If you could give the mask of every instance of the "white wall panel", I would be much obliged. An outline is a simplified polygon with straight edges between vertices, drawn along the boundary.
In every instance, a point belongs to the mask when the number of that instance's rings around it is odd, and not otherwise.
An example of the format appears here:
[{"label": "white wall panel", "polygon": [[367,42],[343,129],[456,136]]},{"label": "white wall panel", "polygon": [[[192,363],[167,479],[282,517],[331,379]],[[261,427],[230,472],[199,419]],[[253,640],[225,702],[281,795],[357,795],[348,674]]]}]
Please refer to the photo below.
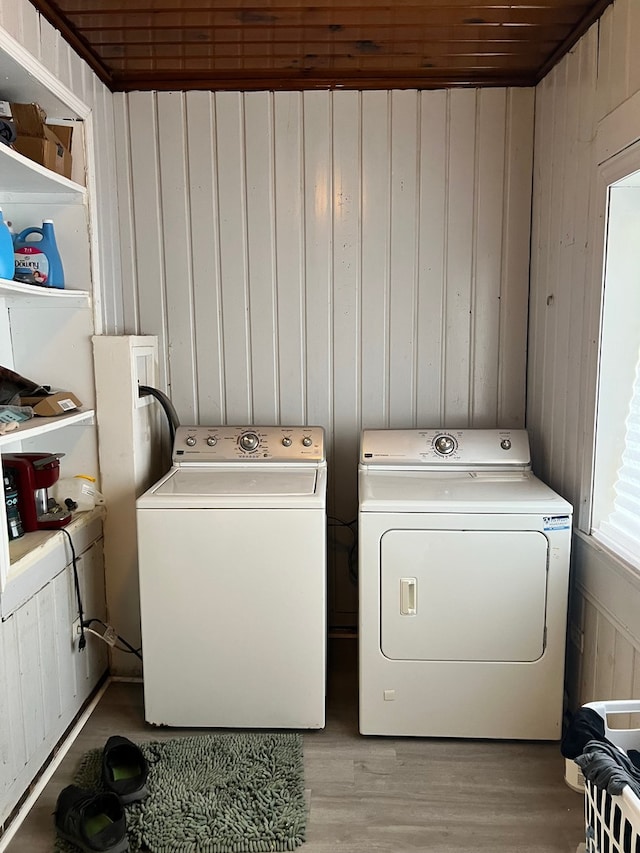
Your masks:
[{"label": "white wall panel", "polygon": [[254,423],[310,422],[326,427],[330,452],[330,511],[345,521],[355,515],[358,440],[362,427],[461,426],[520,426],[524,423],[525,337],[533,129],[533,91],[496,89],[441,92],[172,93],[116,95],[118,126],[130,134],[118,135],[119,192],[125,199],[122,216],[134,225],[123,256],[126,329],[159,336],[162,372],[182,421]]},{"label": "white wall panel", "polygon": [[332,451],[332,431],[330,427],[333,416],[332,379],[333,375],[332,326],[333,307],[332,288],[332,259],[335,240],[332,225],[334,188],[332,171],[330,167],[332,156],[332,101],[323,92],[304,92],[303,97],[304,121],[304,191],[303,206],[305,226],[305,243],[304,282],[306,286],[306,389],[306,422],[322,425],[328,430],[328,451]]},{"label": "white wall panel", "polygon": [[[122,168],[122,143],[127,143],[127,154],[130,158],[131,193],[133,200],[133,224],[135,260],[135,270],[138,284],[143,278],[146,286],[137,290],[140,325],[162,329],[159,363],[161,387],[169,387],[170,380],[166,352],[168,337],[166,330],[168,326],[164,257],[165,251],[171,251],[174,244],[164,247],[162,223],[162,199],[159,181],[159,165],[157,104],[154,96],[147,93],[132,93],[128,103],[128,117],[129,139],[119,139],[118,173]],[[173,180],[173,172],[180,164],[174,164],[167,178],[168,183]],[[120,183],[122,194],[126,197],[126,188]],[[180,277],[188,287],[188,276]],[[125,318],[125,325],[130,326],[130,318]],[[146,128],[152,128],[154,133],[148,134]],[[188,288],[185,296],[188,300]]]},{"label": "white wall panel", "polygon": [[443,377],[444,395],[443,423],[450,427],[468,427],[470,420],[470,390],[472,386],[471,366],[472,284],[474,230],[474,218],[476,211],[476,103],[477,93],[472,90],[454,90],[449,94],[448,128],[449,138],[447,175],[447,207],[446,214],[447,236],[446,248],[445,335],[445,347]]},{"label": "white wall panel", "polygon": [[[420,252],[418,265],[417,330],[416,352],[417,366],[416,395],[416,424],[445,424],[445,384],[443,376],[445,354],[446,296],[448,281],[446,262],[448,233],[447,219],[449,176],[448,150],[450,141],[449,110],[449,94],[443,91],[421,93],[419,162],[420,178],[419,224],[418,237]],[[524,406],[517,415],[523,418]]]},{"label": "white wall panel", "polygon": [[[223,422],[225,418],[224,401],[223,343],[220,270],[220,256],[217,175],[214,140],[216,132],[215,102],[208,92],[191,92],[186,95],[187,110],[189,174],[189,196],[191,208],[191,240],[194,311],[196,318],[206,318],[206,323],[196,321],[195,338],[197,374],[194,383],[196,389],[200,422]],[[118,97],[118,104],[127,103]],[[132,328],[138,327],[133,320]],[[127,194],[133,201],[133,195]]]},{"label": "white wall panel", "polygon": [[[224,392],[225,396],[223,409],[227,419],[241,423],[255,422],[261,418],[252,408],[251,342],[249,332],[251,323],[250,310],[250,283],[248,277],[248,261],[246,197],[244,98],[240,94],[228,92],[216,95],[216,148],[220,254],[220,266],[223,324]],[[144,288],[145,282],[140,280],[140,286]]]},{"label": "white wall panel", "polygon": [[391,92],[362,92],[362,279],[366,284],[368,298],[361,303],[361,348],[360,397],[362,428],[389,424],[390,388],[389,376],[390,350],[389,330],[390,324],[390,293],[387,285],[390,267],[391,195],[391,163],[389,157],[389,146],[391,130],[391,116],[389,106]]},{"label": "white wall panel", "polygon": [[[246,170],[246,213],[248,240],[248,310],[252,388],[251,410],[263,411],[270,423],[278,420],[278,391],[279,377],[278,348],[275,342],[280,339],[280,328],[286,328],[286,319],[279,317],[279,302],[276,282],[280,283],[278,264],[279,259],[278,244],[283,235],[277,233],[278,225],[275,214],[275,171],[280,177],[280,169],[275,162],[274,127],[274,104],[272,98],[266,99],[255,93],[247,96],[245,106]],[[300,217],[293,224],[288,220],[286,240],[292,247],[291,259],[294,264],[298,253],[295,248],[300,242]],[[300,335],[295,333],[301,316],[294,301],[291,318],[293,322],[291,341],[294,351]],[[291,363],[289,377],[293,382],[293,397],[300,382],[295,373],[300,370],[300,358],[295,356]],[[285,116],[284,138],[280,154],[285,157],[291,153]],[[296,176],[296,159],[294,155],[291,172]],[[283,198],[283,221],[286,217],[285,210],[286,202]],[[283,278],[287,277],[283,263]]]},{"label": "white wall panel", "polygon": [[[388,281],[389,297],[389,427],[404,427],[408,418],[415,423],[416,383],[416,325],[418,234],[418,151],[419,93],[411,91],[394,92],[390,102],[390,169],[390,200],[389,273]],[[368,282],[363,279],[363,301],[369,299]]]},{"label": "white wall panel", "polygon": [[[150,263],[162,265],[158,272],[160,282],[164,282],[166,321],[171,349],[170,370],[171,393],[174,404],[183,414],[186,421],[197,421],[197,405],[195,382],[195,359],[193,287],[191,239],[191,217],[188,174],[189,168],[186,152],[186,110],[184,97],[174,98],[168,93],[158,93],[157,98],[158,145],[158,173],[164,177],[158,182],[159,230],[153,235],[159,237],[159,243],[142,246],[143,256],[154,255]],[[189,381],[171,382],[172,374],[182,377],[189,377]],[[182,288],[173,287],[173,282],[182,282]]]},{"label": "white wall panel", "polygon": [[532,181],[531,142],[534,131],[534,90],[510,90],[507,95],[506,136],[506,159],[504,177],[504,198],[502,244],[503,262],[501,272],[497,418],[498,422],[524,424],[520,419],[525,408],[526,384],[523,380],[524,365],[519,358],[504,358],[503,354],[513,349],[512,341],[526,341],[528,325],[529,255],[531,232],[531,206],[522,204],[522,198],[530,198]]},{"label": "white wall panel", "polygon": [[[588,523],[597,375],[598,329],[602,282],[601,251],[603,210],[597,210],[596,178],[599,160],[613,155],[640,136],[640,132],[630,119],[640,91],[640,68],[637,45],[640,34],[640,8],[636,0],[616,0],[569,54],[536,88],[536,105],[527,420],[532,442],[534,470],[574,504],[578,524]],[[640,581],[583,535],[575,538],[571,622],[583,636],[582,652],[573,642],[569,648],[567,682],[572,707],[594,699],[640,697],[640,623],[637,618]]]},{"label": "white wall panel", "polygon": [[[277,313],[277,339],[276,344],[278,380],[269,400],[256,408],[261,409],[279,401],[279,410],[274,411],[274,418],[282,423],[304,423],[306,416],[306,384],[305,379],[307,355],[306,336],[307,321],[305,288],[300,286],[303,280],[305,225],[303,217],[303,167],[303,103],[301,93],[283,93],[274,94],[274,145],[275,191],[272,198],[275,217],[275,233],[276,267],[267,271],[274,274],[271,281],[275,284],[275,302]],[[258,325],[266,325],[263,319],[254,318]]]},{"label": "white wall panel", "polygon": [[536,144],[532,241],[527,425],[530,431],[535,470],[576,505],[580,498],[576,491],[584,452],[589,453],[589,439],[584,433],[585,407],[594,401],[595,376],[590,378],[590,399],[584,396],[583,368],[589,336],[584,324],[585,313],[597,297],[585,283],[589,273],[587,266],[591,243],[590,200],[595,178],[592,143],[595,131],[596,33],[592,30],[579,43],[569,60],[562,63],[538,86],[536,112]]},{"label": "white wall panel", "polygon": [[495,426],[498,403],[498,381],[500,313],[496,308],[499,304],[501,291],[502,249],[503,233],[493,225],[503,217],[506,153],[505,149],[507,93],[504,89],[486,89],[478,93],[476,182],[477,196],[473,247],[475,268],[472,279],[471,342],[472,361],[470,399],[473,427]]}]

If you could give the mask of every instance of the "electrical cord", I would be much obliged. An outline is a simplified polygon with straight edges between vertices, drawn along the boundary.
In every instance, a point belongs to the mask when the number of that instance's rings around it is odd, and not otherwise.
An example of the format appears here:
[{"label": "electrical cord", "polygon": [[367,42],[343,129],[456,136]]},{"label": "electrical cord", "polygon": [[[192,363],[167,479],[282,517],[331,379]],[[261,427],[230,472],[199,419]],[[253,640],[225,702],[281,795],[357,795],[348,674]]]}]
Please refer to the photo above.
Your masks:
[{"label": "electrical cord", "polygon": [[[141,648],[136,649],[125,639],[118,634],[114,632],[117,638],[126,648],[119,647],[113,644],[116,649],[124,653],[135,654],[142,661]],[[103,636],[97,632],[93,631],[90,627],[92,623],[96,622],[103,626],[106,630],[112,627],[100,619],[95,617],[84,621],[84,626],[89,632],[103,639]]]},{"label": "electrical cord", "polygon": [[137,650],[125,639],[119,635],[108,624],[97,618],[84,619],[84,614],[77,565],[77,557],[71,534],[64,528],[60,528],[60,532],[64,533],[68,540],[71,550],[74,581],[74,586],[76,597],[78,614],[80,625],[80,637],[78,643],[78,647],[80,651],[84,650],[86,646],[86,633],[89,632],[104,640],[104,636],[89,628],[93,622],[98,622],[106,629],[112,631],[120,642],[127,648],[118,648],[114,643],[110,643],[120,651],[126,653],[136,654],[142,661],[141,649]]},{"label": "electrical cord", "polygon": [[77,602],[78,614],[80,622],[80,637],[78,647],[81,652],[86,646],[86,638],[84,630],[84,618],[82,600],[81,596],[77,566],[77,558],[72,538],[68,531],[64,527],[59,530],[66,535],[71,549],[74,584]]}]

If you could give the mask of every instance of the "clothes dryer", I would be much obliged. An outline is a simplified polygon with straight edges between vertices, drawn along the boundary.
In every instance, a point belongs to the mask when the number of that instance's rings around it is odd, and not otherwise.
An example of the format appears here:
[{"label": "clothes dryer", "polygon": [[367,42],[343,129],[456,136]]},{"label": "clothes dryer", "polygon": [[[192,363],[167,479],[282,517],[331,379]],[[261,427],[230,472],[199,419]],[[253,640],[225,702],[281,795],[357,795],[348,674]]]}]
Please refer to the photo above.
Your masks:
[{"label": "clothes dryer", "polygon": [[315,729],[325,726],[326,641],[326,465],[323,430],[319,427],[220,427],[186,426],[176,429],[172,469],[137,501],[141,626],[143,647],[145,719],[151,723],[168,726]]},{"label": "clothes dryer", "polygon": [[478,738],[560,739],[563,708],[563,688],[572,506],[532,474],[526,430],[490,430],[366,430],[361,437],[359,473],[359,721],[362,734]]}]

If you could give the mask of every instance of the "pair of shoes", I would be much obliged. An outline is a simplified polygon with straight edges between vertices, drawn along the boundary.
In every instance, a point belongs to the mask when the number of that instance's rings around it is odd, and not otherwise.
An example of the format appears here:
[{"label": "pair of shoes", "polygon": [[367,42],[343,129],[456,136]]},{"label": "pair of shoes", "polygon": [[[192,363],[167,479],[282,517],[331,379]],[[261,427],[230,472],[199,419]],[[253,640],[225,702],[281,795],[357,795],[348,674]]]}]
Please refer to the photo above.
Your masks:
[{"label": "pair of shoes", "polygon": [[105,745],[102,756],[101,774],[105,792],[88,791],[73,785],[68,786],[62,790],[58,798],[55,815],[56,827],[60,836],[81,848],[86,853],[125,853],[129,850],[124,805],[144,799],[148,794],[147,782],[148,765],[139,748],[125,737],[111,736]]}]

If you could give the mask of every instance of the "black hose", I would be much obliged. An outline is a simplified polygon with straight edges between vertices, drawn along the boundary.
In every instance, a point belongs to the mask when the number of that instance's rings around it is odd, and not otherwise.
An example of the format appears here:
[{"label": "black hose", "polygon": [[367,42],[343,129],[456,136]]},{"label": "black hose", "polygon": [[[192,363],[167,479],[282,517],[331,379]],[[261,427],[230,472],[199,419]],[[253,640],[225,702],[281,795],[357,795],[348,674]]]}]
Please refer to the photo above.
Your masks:
[{"label": "black hose", "polygon": [[169,428],[171,448],[173,448],[175,436],[175,432],[180,423],[177,413],[169,397],[162,391],[154,387],[139,384],[138,389],[139,397],[143,397],[149,395],[153,396],[161,405],[166,415]]}]

